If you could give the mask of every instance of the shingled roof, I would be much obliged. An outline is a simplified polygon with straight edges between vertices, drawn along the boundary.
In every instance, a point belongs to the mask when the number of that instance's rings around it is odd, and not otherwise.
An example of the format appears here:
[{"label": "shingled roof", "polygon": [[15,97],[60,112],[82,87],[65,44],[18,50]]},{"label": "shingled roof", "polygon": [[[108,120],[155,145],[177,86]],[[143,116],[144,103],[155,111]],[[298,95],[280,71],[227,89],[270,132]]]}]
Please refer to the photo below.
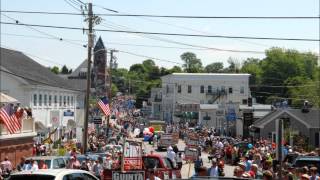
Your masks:
[{"label": "shingled roof", "polygon": [[0,70],[3,71],[8,70],[11,74],[22,78],[30,84],[35,85],[44,85],[66,89],[77,91],[80,89],[72,84],[74,83],[69,83],[69,81],[64,79],[53,73],[46,67],[38,63],[32,59],[21,52],[7,49],[3,48],[0,48],[1,60],[0,66],[1,66],[6,70]]}]

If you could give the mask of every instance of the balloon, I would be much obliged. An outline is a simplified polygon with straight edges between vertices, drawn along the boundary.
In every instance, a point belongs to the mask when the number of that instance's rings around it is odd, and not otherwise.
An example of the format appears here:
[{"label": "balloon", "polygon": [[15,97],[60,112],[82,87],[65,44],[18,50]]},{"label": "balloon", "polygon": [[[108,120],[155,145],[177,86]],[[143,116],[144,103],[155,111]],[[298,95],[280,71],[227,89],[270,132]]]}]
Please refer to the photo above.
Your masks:
[{"label": "balloon", "polygon": [[253,148],[253,145],[252,144],[248,144],[248,148],[251,149]]},{"label": "balloon", "polygon": [[154,127],[149,127],[150,132],[154,133]]}]

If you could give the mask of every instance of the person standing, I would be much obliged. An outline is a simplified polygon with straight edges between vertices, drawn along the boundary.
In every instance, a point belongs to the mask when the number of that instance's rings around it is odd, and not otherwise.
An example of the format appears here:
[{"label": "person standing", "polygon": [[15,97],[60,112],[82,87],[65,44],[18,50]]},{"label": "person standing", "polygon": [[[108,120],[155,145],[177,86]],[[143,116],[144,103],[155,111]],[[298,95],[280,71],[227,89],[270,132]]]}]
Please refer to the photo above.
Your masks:
[{"label": "person standing", "polygon": [[218,177],[219,175],[217,163],[217,161],[218,160],[214,159],[212,160],[212,164],[210,168],[208,169],[207,176],[214,177]]},{"label": "person standing", "polygon": [[4,161],[1,162],[1,166],[3,170],[3,174],[8,174],[9,176],[12,170],[13,170],[11,160],[10,162],[7,156],[6,158],[5,156]]},{"label": "person standing", "polygon": [[173,166],[175,166],[175,161],[176,153],[174,152],[172,147],[170,145],[167,152],[167,157],[173,162]]},{"label": "person standing", "polygon": [[176,157],[176,161],[178,169],[180,170],[182,167],[183,162],[182,161],[182,154],[180,151]]}]

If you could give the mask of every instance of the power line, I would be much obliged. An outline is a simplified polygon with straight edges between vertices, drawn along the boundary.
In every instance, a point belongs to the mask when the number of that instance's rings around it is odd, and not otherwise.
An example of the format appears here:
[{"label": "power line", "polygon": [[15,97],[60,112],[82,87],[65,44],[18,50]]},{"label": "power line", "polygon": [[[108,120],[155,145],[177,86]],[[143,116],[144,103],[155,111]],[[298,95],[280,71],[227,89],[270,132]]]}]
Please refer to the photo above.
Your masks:
[{"label": "power line", "polygon": [[[106,16],[127,17],[139,17],[160,18],[166,18],[187,19],[319,19],[320,17],[318,16],[197,16],[177,15],[162,15],[142,14],[120,14],[100,13],[95,13],[95,15],[102,16]],[[36,11],[32,11],[12,10],[3,10],[0,12],[13,13],[34,14],[49,14],[56,15],[54,14],[65,15],[83,15],[80,13],[60,12],[54,12]],[[101,8],[106,9],[108,8],[105,8],[100,6]],[[117,12],[119,11],[111,10]],[[97,6],[99,5],[94,5]]]},{"label": "power line", "polygon": [[[113,42],[108,42],[108,44],[120,45],[127,46],[145,47],[154,48],[161,48],[172,49],[197,50],[206,51],[215,49],[201,48],[192,48],[172,46],[162,46],[158,45],[142,44],[123,43]],[[45,37],[43,36],[26,35],[20,34],[6,33],[2,33],[1,35],[12,36],[23,37],[32,38],[47,39],[56,40],[56,38]],[[264,52],[262,51],[254,51],[238,50],[234,50],[230,51],[226,49],[218,49],[222,51],[235,52],[241,52],[248,53],[252,52],[255,54],[259,53],[264,54]],[[82,40],[69,39],[65,39],[65,40],[77,42],[87,42]]]},{"label": "power line", "polygon": [[[243,39],[264,40],[271,40],[292,41],[300,41],[315,42],[320,41],[320,39],[297,38],[287,38],[267,37],[258,37],[240,36],[236,36],[216,35],[211,35],[191,34],[171,33],[158,32],[154,32],[134,31],[124,31],[120,30],[100,29],[95,29],[95,31],[109,32],[120,33],[142,34],[159,35],[171,36],[192,37],[198,37],[213,38],[217,38],[238,39]],[[31,24],[19,23],[19,24],[7,22],[1,22],[1,24],[14,25],[26,26],[37,27],[49,28],[64,29],[75,30],[79,30],[83,31],[88,29],[84,28],[72,27],[63,26],[45,25],[35,24]]]},{"label": "power line", "polygon": [[[78,11],[82,11],[77,7],[76,7],[73,3],[68,0],[64,0],[66,3],[74,9]],[[78,5],[78,4],[77,3],[77,5]]]},{"label": "power line", "polygon": [[[74,45],[84,47],[86,47],[86,45],[81,44],[70,41],[65,39],[61,37],[56,36],[43,31],[37,29],[31,26],[25,25],[23,26],[25,26],[33,30],[34,31],[35,31],[46,36],[56,40],[68,43]],[[24,23],[20,23],[20,21],[16,19],[6,15],[2,13],[0,14],[8,18],[9,19],[13,20],[16,23],[15,24],[20,25],[24,25],[22,24]],[[11,23],[13,24],[15,23],[13,23]]]}]

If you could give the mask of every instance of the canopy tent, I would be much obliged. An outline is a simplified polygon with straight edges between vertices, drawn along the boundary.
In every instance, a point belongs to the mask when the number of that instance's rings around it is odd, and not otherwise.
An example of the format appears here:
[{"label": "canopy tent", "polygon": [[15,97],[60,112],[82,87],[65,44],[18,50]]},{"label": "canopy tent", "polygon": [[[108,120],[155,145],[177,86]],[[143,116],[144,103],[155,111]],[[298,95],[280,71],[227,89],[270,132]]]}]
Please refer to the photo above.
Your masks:
[{"label": "canopy tent", "polygon": [[0,103],[17,103],[18,101],[18,100],[1,92],[0,93]]}]

